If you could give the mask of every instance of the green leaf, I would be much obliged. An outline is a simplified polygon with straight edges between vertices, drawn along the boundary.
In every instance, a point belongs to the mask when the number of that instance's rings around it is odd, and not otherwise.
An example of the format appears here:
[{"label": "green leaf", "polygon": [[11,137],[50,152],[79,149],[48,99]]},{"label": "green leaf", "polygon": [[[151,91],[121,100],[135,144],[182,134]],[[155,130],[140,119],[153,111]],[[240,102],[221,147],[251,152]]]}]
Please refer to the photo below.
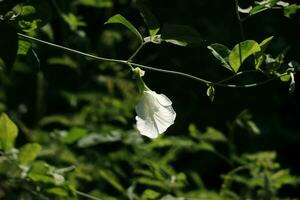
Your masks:
[{"label": "green leaf", "polygon": [[261,51],[254,54],[255,60],[255,68],[258,69],[259,69],[263,62],[265,61],[266,57],[264,54],[265,51],[272,40],[273,38],[273,36],[272,36],[270,37],[269,37],[262,41],[259,45],[261,49]]},{"label": "green leaf", "polygon": [[48,64],[53,65],[60,65],[69,67],[73,69],[79,68],[78,67],[78,63],[71,58],[71,57],[67,55],[63,55],[62,57],[53,57],[48,59],[47,62]]},{"label": "green leaf", "polygon": [[214,101],[215,91],[214,87],[213,86],[209,86],[207,90],[207,95],[211,101],[212,103]]},{"label": "green leaf", "polygon": [[284,16],[290,18],[291,16],[292,15],[297,13],[298,9],[300,9],[300,5],[295,4],[291,4],[291,5],[284,7]]},{"label": "green leaf", "polygon": [[244,61],[250,56],[257,52],[261,51],[261,49],[259,45],[256,41],[252,40],[246,40],[236,45],[231,52],[229,56],[229,62],[234,71],[237,72]]},{"label": "green leaf", "polygon": [[23,32],[30,33],[36,30],[39,26],[39,23],[42,21],[38,20],[28,21],[24,20],[20,20],[18,23],[18,25]]},{"label": "green leaf", "polygon": [[47,184],[62,185],[65,181],[65,179],[61,174],[57,173],[56,169],[52,166],[43,161],[34,161],[29,171],[27,176],[33,181],[38,182],[46,183]]},{"label": "green leaf", "polygon": [[281,81],[286,82],[290,81],[291,77],[289,74],[287,74],[285,75],[280,77]]},{"label": "green leaf", "polygon": [[17,54],[20,55],[27,55],[28,52],[31,47],[31,43],[29,41],[23,40],[20,39],[18,42],[18,50]]},{"label": "green leaf", "polygon": [[214,147],[211,143],[205,142],[201,142],[197,144],[197,149],[200,150],[212,152],[215,152],[215,148]]},{"label": "green leaf", "polygon": [[141,200],[151,200],[158,199],[160,195],[161,194],[155,191],[150,189],[146,189],[143,193],[141,197]]},{"label": "green leaf", "polygon": [[125,18],[121,15],[119,14],[117,14],[115,15],[110,18],[109,18],[107,22],[104,23],[107,24],[111,24],[115,23],[124,25],[126,27],[131,31],[143,42],[143,38],[142,36],[136,28]]},{"label": "green leaf", "polygon": [[202,40],[199,33],[194,29],[188,26],[181,25],[177,25],[165,24],[162,29],[161,39],[166,42],[171,43],[175,45],[181,46],[198,45],[202,43]]},{"label": "green leaf", "polygon": [[3,150],[9,150],[13,148],[15,140],[18,134],[18,129],[17,127],[11,119],[4,113],[0,116],[0,149]]},{"label": "green leaf", "polygon": [[255,135],[258,135],[262,132],[260,130],[255,123],[256,122],[254,122],[250,120],[249,121],[248,120],[246,124],[247,126],[246,127],[251,133]]},{"label": "green leaf", "polygon": [[122,136],[120,131],[111,131],[108,133],[104,133],[100,134],[94,133],[88,135],[80,139],[77,144],[79,147],[84,148],[97,145],[103,143],[109,143],[119,141],[123,138],[120,136]]},{"label": "green leaf", "polygon": [[46,162],[42,161],[36,161],[36,163],[35,161],[29,171],[27,176],[33,181],[38,182],[49,183],[53,184],[55,183],[54,178],[50,174],[51,165],[50,167]]},{"label": "green leaf", "polygon": [[19,8],[17,7],[14,8],[15,13],[19,13],[20,11],[20,16],[25,17],[36,14],[36,8],[32,6],[26,5],[24,6],[20,6]]},{"label": "green leaf", "polygon": [[233,71],[233,70],[229,64],[228,62],[228,58],[230,53],[230,50],[225,46],[221,44],[216,44],[218,43],[214,44],[213,44],[207,47],[212,53],[216,59],[217,58],[220,62],[221,61],[222,66],[223,66],[228,69],[232,71]]},{"label": "green leaf", "polygon": [[226,142],[227,140],[227,139],[224,135],[223,133],[212,127],[208,127],[206,131],[201,137],[203,140],[217,142]]},{"label": "green leaf", "polygon": [[110,8],[115,4],[111,1],[113,0],[100,0],[102,1],[96,0],[79,0],[75,3],[81,5],[94,7],[99,8]]},{"label": "green leaf", "polygon": [[72,128],[67,134],[62,136],[61,141],[66,144],[74,144],[72,143],[76,142],[87,134],[87,131],[85,129],[77,128]]},{"label": "green leaf", "polygon": [[271,36],[267,38],[262,41],[259,45],[261,49],[262,52],[264,52],[267,48],[271,41],[273,40],[274,36]]},{"label": "green leaf", "polygon": [[30,143],[32,144],[27,144],[24,146],[20,148],[19,153],[19,160],[21,164],[27,164],[31,162],[32,161],[34,161],[40,152],[42,148],[39,144],[35,143]]},{"label": "green leaf", "polygon": [[138,2],[137,0],[137,5],[144,20],[147,25],[147,26],[149,30],[150,36],[154,36],[159,32],[160,28],[159,24],[156,18],[148,8],[149,7],[145,6],[140,0]]},{"label": "green leaf", "polygon": [[124,187],[120,184],[118,179],[112,171],[108,170],[100,170],[99,173],[100,176],[104,179],[116,189],[121,192],[124,192],[125,191]]},{"label": "green leaf", "polygon": [[87,26],[85,25],[87,24],[83,21],[81,16],[74,15],[73,13],[64,14],[63,12],[62,16],[64,20],[69,26],[72,31],[76,31],[77,30],[81,27]]},{"label": "green leaf", "polygon": [[19,29],[20,29],[24,32],[32,32],[36,30],[38,28],[40,28],[45,25],[50,21],[52,14],[53,9],[52,9],[50,1],[31,1],[29,5],[20,4],[14,8],[14,13],[18,13],[18,19],[17,24]]},{"label": "green leaf", "polygon": [[66,189],[59,187],[54,187],[49,189],[48,188],[47,193],[52,194],[54,194],[61,197],[68,197],[69,195],[68,191]]},{"label": "green leaf", "polygon": [[250,119],[252,119],[252,115],[250,114],[248,110],[244,110],[237,116],[236,120],[236,124],[243,128],[246,128],[251,134],[258,135],[260,134],[260,130],[255,123]]},{"label": "green leaf", "polygon": [[266,10],[270,8],[265,7],[265,5],[259,5],[254,7],[253,7],[250,12],[250,14],[249,12],[250,16],[257,14]]},{"label": "green leaf", "polygon": [[0,21],[0,59],[2,59],[5,65],[7,70],[10,71],[15,61],[18,49],[18,38],[16,30],[13,27],[6,23],[1,20]]}]

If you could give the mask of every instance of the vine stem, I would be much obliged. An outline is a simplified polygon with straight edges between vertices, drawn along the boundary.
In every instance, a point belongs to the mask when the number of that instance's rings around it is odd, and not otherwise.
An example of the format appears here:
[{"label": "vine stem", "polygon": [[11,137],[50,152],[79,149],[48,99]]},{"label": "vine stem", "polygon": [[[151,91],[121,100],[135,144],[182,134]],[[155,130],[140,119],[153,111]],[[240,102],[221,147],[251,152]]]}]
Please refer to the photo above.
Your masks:
[{"label": "vine stem", "polygon": [[[124,64],[131,67],[131,66],[138,67],[142,69],[154,71],[181,76],[195,80],[203,83],[207,85],[223,87],[232,88],[248,88],[260,86],[277,79],[283,76],[287,75],[287,73],[282,74],[278,76],[271,78],[261,82],[251,84],[237,85],[227,84],[223,84],[224,80],[215,82],[206,80],[207,79],[200,78],[186,73],[175,71],[156,68],[140,64],[130,61],[130,59],[133,59],[141,49],[144,45],[141,45],[128,60],[124,60],[108,58],[101,57],[86,53],[73,49],[46,41],[20,33],[18,33],[18,36],[22,38],[37,42],[42,44],[50,46],[69,52],[81,55],[90,58],[101,61],[113,62],[117,63]],[[233,78],[249,72],[245,71],[246,72],[240,72],[233,75],[226,79],[225,80],[229,80]]]},{"label": "vine stem", "polygon": [[130,62],[134,61],[133,60],[141,50],[144,46],[144,45],[148,43],[142,42],[138,48],[136,50],[130,57],[127,61]]}]

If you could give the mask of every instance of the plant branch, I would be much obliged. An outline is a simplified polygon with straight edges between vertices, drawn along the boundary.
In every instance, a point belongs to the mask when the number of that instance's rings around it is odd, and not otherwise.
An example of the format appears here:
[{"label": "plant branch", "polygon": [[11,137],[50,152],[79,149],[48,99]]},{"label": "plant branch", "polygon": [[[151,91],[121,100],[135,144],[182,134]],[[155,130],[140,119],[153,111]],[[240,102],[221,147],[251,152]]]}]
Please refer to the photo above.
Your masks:
[{"label": "plant branch", "polygon": [[254,70],[247,70],[239,72],[238,72],[222,80],[215,82],[216,83],[223,83],[233,79],[239,76],[246,74],[261,72],[262,71]]},{"label": "plant branch", "polygon": [[52,43],[42,40],[29,36],[28,36],[24,34],[18,33],[18,36],[37,42],[50,46],[52,46],[63,50],[66,51],[81,55],[83,55],[83,56],[98,60],[110,62],[114,62],[118,63],[127,64],[127,61],[123,60],[115,59],[106,58],[93,55],[89,54],[79,51],[66,47]]},{"label": "plant branch", "polygon": [[[241,85],[223,84],[223,82],[227,81],[242,74],[245,74],[245,72],[239,72],[228,78],[218,82],[209,81],[186,73],[176,71],[168,70],[157,68],[152,67],[136,63],[126,60],[115,59],[107,58],[102,57],[93,55],[76,50],[66,47],[52,43],[42,40],[29,36],[19,33],[18,32],[18,36],[27,39],[46,45],[54,47],[69,52],[81,55],[90,58],[101,61],[113,62],[122,64],[126,64],[126,65],[131,67],[132,66],[139,67],[142,69],[148,70],[155,71],[162,73],[172,74],[185,77],[188,78],[201,82],[205,84],[215,86],[233,88],[247,88],[256,87],[267,83],[277,79],[283,76],[287,75],[287,73],[282,74],[279,76],[274,77],[261,82],[250,84]],[[136,50],[139,50],[134,53],[135,55],[139,52],[142,47],[142,46]]]},{"label": "plant branch", "polygon": [[133,60],[141,50],[144,46],[144,45],[148,43],[142,42],[138,48],[136,50],[129,58],[127,61],[130,62],[134,61]]}]

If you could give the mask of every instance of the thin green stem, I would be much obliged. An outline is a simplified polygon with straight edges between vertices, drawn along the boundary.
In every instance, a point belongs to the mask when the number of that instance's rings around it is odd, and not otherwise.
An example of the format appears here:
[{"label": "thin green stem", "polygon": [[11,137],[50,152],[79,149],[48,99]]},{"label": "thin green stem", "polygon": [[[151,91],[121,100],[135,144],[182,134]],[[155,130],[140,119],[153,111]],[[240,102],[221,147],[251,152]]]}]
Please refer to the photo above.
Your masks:
[{"label": "thin green stem", "polygon": [[252,73],[256,73],[261,71],[255,70],[246,70],[248,71],[244,71],[238,72],[222,80],[215,82],[218,83],[223,83],[233,79],[234,78],[235,78],[242,75]]},{"label": "thin green stem", "polygon": [[136,50],[130,57],[128,60],[130,62],[134,61],[133,60],[141,50],[144,46],[144,45],[148,43],[142,42],[138,48]]},{"label": "thin green stem", "polygon": [[76,190],[76,194],[81,196],[84,197],[89,198],[87,199],[98,200],[104,200],[97,197],[84,193],[80,191]]},{"label": "thin green stem", "polygon": [[[195,76],[181,72],[168,70],[161,69],[157,68],[153,68],[148,66],[143,65],[134,63],[131,63],[132,66],[140,67],[140,68],[158,72],[172,74],[186,77],[194,80],[199,81],[208,85],[223,87],[234,88],[248,88],[255,87],[266,84],[283,76],[287,75],[287,73],[282,74],[279,76],[274,77],[261,82],[250,84],[239,85],[227,84],[221,84],[223,83],[209,81]],[[231,79],[240,75],[244,73],[240,72],[232,76]]]},{"label": "thin green stem", "polygon": [[217,151],[213,151],[213,153],[228,164],[228,165],[233,166],[233,162],[225,156]]},{"label": "thin green stem", "polygon": [[52,43],[42,40],[29,36],[28,36],[24,34],[18,33],[19,36],[23,38],[24,38],[37,42],[50,46],[52,46],[63,50],[66,51],[81,55],[83,55],[83,56],[98,60],[110,62],[114,62],[118,63],[127,64],[127,61],[123,60],[115,59],[106,58],[93,55],[89,54],[79,51],[66,47]]},{"label": "thin green stem", "polygon": [[[258,83],[249,84],[241,85],[223,84],[220,82],[214,82],[203,79],[186,73],[175,71],[156,68],[144,65],[135,63],[127,60],[123,60],[117,59],[106,58],[89,54],[76,50],[66,47],[52,43],[45,41],[29,36],[19,33],[18,32],[18,36],[27,39],[46,45],[50,46],[69,52],[81,55],[90,58],[101,61],[113,62],[127,65],[127,66],[131,67],[131,71],[132,70],[132,66],[137,67],[148,70],[155,71],[162,73],[172,74],[185,77],[188,78],[201,82],[205,84],[215,86],[233,88],[247,88],[256,87],[265,84],[281,77],[287,74],[287,73],[282,74],[279,76],[274,77]],[[231,79],[240,75],[244,73],[241,72],[229,77]]]},{"label": "thin green stem", "polygon": [[213,82],[197,77],[192,75],[181,72],[176,71],[168,70],[157,68],[150,67],[145,65],[135,63],[131,63],[132,66],[139,67],[142,69],[151,70],[151,71],[155,71],[163,73],[172,74],[186,77],[194,80],[199,81],[206,84],[213,84]]}]

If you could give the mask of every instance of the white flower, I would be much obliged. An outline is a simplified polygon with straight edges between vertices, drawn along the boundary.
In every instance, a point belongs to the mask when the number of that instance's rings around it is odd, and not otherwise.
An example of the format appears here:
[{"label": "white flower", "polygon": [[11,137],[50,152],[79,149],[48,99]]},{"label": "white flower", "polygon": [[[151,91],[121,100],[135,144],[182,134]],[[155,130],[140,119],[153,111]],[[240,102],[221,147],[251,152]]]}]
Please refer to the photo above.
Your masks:
[{"label": "white flower", "polygon": [[136,117],[137,123],[137,128],[141,134],[146,136],[150,138],[157,138],[159,135],[167,130],[167,128],[173,124],[176,117],[176,114],[172,107],[172,103],[170,99],[163,94],[158,94],[154,91],[151,91],[148,87],[142,92],[142,96],[136,107],[135,107],[137,115]]}]

